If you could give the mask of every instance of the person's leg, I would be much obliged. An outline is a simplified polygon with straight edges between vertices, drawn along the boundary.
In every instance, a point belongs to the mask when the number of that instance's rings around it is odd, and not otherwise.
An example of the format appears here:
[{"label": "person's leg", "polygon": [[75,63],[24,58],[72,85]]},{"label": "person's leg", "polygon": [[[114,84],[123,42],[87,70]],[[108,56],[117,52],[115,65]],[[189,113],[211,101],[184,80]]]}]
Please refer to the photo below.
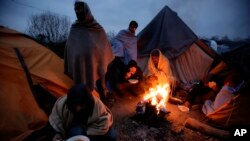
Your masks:
[{"label": "person's leg", "polygon": [[116,133],[113,127],[111,127],[109,131],[105,134],[107,141],[116,141],[117,140],[116,137]]},{"label": "person's leg", "polygon": [[140,82],[137,84],[130,84],[130,85],[129,89],[131,93],[135,96],[139,96],[144,94],[145,92],[143,88],[141,83]]},{"label": "person's leg", "polygon": [[75,124],[73,125],[68,129],[67,134],[67,138],[74,137],[72,136],[82,135],[86,136],[87,135],[86,130],[86,128],[78,124]]},{"label": "person's leg", "polygon": [[124,97],[128,92],[129,94],[128,88],[128,84],[126,83],[118,83],[120,84],[116,84],[116,92],[119,97]]},{"label": "person's leg", "polygon": [[105,99],[107,95],[107,88],[105,83],[105,79],[106,78],[103,77],[99,78],[96,82],[96,84],[97,90],[100,95],[100,99],[103,101],[105,101]]},{"label": "person's leg", "polygon": [[90,140],[91,141],[116,141],[116,134],[115,130],[111,127],[109,131],[104,135],[92,135],[88,136]]}]

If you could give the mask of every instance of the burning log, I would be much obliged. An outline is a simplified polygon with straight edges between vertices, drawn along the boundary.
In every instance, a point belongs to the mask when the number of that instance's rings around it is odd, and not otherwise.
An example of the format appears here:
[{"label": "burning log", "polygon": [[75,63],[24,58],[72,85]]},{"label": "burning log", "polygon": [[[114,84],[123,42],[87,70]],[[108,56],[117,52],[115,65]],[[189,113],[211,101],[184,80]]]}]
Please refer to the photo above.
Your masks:
[{"label": "burning log", "polygon": [[158,85],[155,87],[154,88],[150,88],[148,93],[144,95],[144,99],[142,103],[150,103],[150,104],[155,106],[157,110],[158,115],[160,111],[161,111],[165,112],[166,110],[166,102],[168,101],[170,90],[170,86],[169,84],[165,84],[163,85]]},{"label": "burning log", "polygon": [[150,88],[148,92],[144,95],[143,100],[139,102],[138,103],[136,106],[136,115],[139,119],[144,121],[144,122],[149,124],[153,126],[159,124],[160,124],[161,121],[165,121],[165,115],[169,114],[170,113],[166,108],[166,103],[168,100],[170,91],[170,87],[169,84],[166,84],[162,85],[157,85],[156,87],[152,88]]},{"label": "burning log", "polygon": [[143,115],[145,113],[146,107],[145,103],[143,102],[139,102],[136,106],[136,114],[139,115]]},{"label": "burning log", "polygon": [[151,104],[151,102],[149,101],[143,101],[139,102],[136,106],[136,114],[139,115],[154,115],[160,117],[164,117],[165,115],[170,113],[170,111],[167,111],[165,107],[160,108],[160,110],[158,111],[156,106]]},{"label": "burning log", "polygon": [[143,123],[149,126],[158,127],[164,125],[165,123],[169,123],[170,122],[166,121],[165,116],[170,113],[170,112],[163,108],[158,112],[157,108],[154,104],[153,106],[149,101],[142,101],[138,103],[136,107],[136,113],[134,117],[132,118],[135,120]]}]

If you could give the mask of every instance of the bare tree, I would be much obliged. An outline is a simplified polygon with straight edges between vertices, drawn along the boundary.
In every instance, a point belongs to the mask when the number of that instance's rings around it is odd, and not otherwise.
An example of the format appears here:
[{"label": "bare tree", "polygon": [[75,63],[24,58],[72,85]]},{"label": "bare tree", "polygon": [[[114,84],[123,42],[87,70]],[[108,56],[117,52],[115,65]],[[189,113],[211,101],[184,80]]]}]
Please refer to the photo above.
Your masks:
[{"label": "bare tree", "polygon": [[40,41],[46,44],[51,43],[59,43],[64,42],[67,38],[69,31],[70,26],[70,22],[69,18],[65,16],[61,16],[57,14],[47,11],[43,12],[43,13],[30,16],[28,20],[28,26],[27,33],[31,36]]}]

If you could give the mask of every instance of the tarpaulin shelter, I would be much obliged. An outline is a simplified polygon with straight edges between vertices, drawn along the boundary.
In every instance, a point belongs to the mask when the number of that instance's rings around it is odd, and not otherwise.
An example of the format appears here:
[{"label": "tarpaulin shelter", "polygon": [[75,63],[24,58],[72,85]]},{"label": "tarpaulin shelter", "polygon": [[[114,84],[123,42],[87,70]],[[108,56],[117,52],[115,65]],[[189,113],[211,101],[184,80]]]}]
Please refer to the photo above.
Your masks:
[{"label": "tarpaulin shelter", "polygon": [[172,10],[166,5],[138,35],[138,63],[143,70],[147,69],[146,68],[148,58],[151,51],[156,48],[161,50],[164,55],[170,60],[172,70],[174,75],[178,81],[186,83],[191,80],[198,79],[203,79],[207,74],[213,64],[217,58],[215,52],[200,40],[198,38],[192,30],[178,17],[177,13]]},{"label": "tarpaulin shelter", "polygon": [[[193,80],[204,80],[208,75],[212,73],[214,74],[223,72],[223,71],[232,69],[232,67],[228,66],[216,52],[199,39],[195,33],[178,17],[177,13],[172,10],[167,6],[164,6],[163,8],[140,33],[137,34],[138,40],[138,64],[144,72],[147,68],[147,64],[150,52],[154,49],[160,49],[165,56],[169,59],[171,66],[172,71],[174,76],[178,82],[186,83]],[[220,109],[207,117],[224,126],[240,125],[249,124],[250,120],[247,114],[247,106],[250,106],[246,101],[250,99],[246,94],[250,89],[244,89],[243,93],[233,99],[227,103]],[[246,59],[245,58],[250,55],[245,55],[240,58]],[[246,63],[242,68],[246,68]],[[250,62],[246,60],[242,62]],[[242,120],[239,119],[240,116]]]},{"label": "tarpaulin shelter", "polygon": [[234,49],[227,52],[221,54],[223,61],[222,61],[208,73],[218,75],[223,75],[228,74],[232,70],[239,72],[243,78],[245,82],[243,88],[242,87],[234,98],[233,98],[220,108],[207,116],[210,121],[215,122],[215,123],[225,127],[245,127],[250,126],[250,117],[249,110],[250,102],[249,104],[250,98],[250,94],[249,96],[250,89],[249,85],[250,81],[250,64],[249,60],[250,56],[250,45],[249,43],[245,43],[240,45],[236,48],[232,47]]},{"label": "tarpaulin shelter", "polygon": [[68,89],[72,86],[72,80],[67,77],[64,73],[63,60],[58,57],[57,55],[28,36],[10,29],[4,27],[0,27],[0,104],[1,102],[0,111],[1,114],[0,119],[0,140],[21,140],[33,130],[40,128],[47,122],[48,118],[44,111],[39,106],[35,98],[35,92],[33,88],[34,85],[39,85],[53,96],[56,98],[66,94]]}]

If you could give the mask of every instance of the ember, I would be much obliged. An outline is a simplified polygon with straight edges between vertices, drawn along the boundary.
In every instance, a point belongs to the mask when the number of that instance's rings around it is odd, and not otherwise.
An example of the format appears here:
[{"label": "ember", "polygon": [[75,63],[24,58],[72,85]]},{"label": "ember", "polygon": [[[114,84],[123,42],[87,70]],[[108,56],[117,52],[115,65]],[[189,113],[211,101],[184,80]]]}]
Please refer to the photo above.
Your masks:
[{"label": "ember", "polygon": [[166,103],[169,97],[170,89],[170,85],[168,84],[164,84],[166,85],[158,85],[154,88],[150,88],[148,93],[144,95],[143,101],[138,103],[138,109],[139,113],[143,112],[143,108],[141,111],[140,108],[141,107],[143,106],[141,105],[146,105],[144,104],[149,103],[152,105],[156,107],[157,113],[158,115],[161,112],[166,112]]},{"label": "ember", "polygon": [[170,91],[170,89],[169,84],[166,84],[162,86],[160,85],[158,85],[154,88],[150,88],[148,93],[144,95],[143,100],[139,102],[138,103],[136,106],[136,114],[139,118],[141,120],[145,121],[145,123],[154,125],[154,126],[159,124],[159,122],[164,121],[165,121],[165,115],[170,113],[166,108],[166,103],[168,99]]},{"label": "ember", "polygon": [[154,115],[160,117],[164,117],[165,115],[171,113],[168,111],[164,108],[162,108],[158,111],[156,106],[151,104],[151,102],[149,101],[145,101],[147,102],[139,102],[136,107],[136,114],[139,115]]},{"label": "ember", "polygon": [[165,115],[169,114],[170,112],[160,110],[158,114],[156,106],[151,104],[151,102],[143,102],[145,103],[139,102],[136,107],[136,115],[132,117],[132,119],[140,123],[141,122],[149,126],[158,127],[165,124],[166,122],[169,123],[165,118]]}]

